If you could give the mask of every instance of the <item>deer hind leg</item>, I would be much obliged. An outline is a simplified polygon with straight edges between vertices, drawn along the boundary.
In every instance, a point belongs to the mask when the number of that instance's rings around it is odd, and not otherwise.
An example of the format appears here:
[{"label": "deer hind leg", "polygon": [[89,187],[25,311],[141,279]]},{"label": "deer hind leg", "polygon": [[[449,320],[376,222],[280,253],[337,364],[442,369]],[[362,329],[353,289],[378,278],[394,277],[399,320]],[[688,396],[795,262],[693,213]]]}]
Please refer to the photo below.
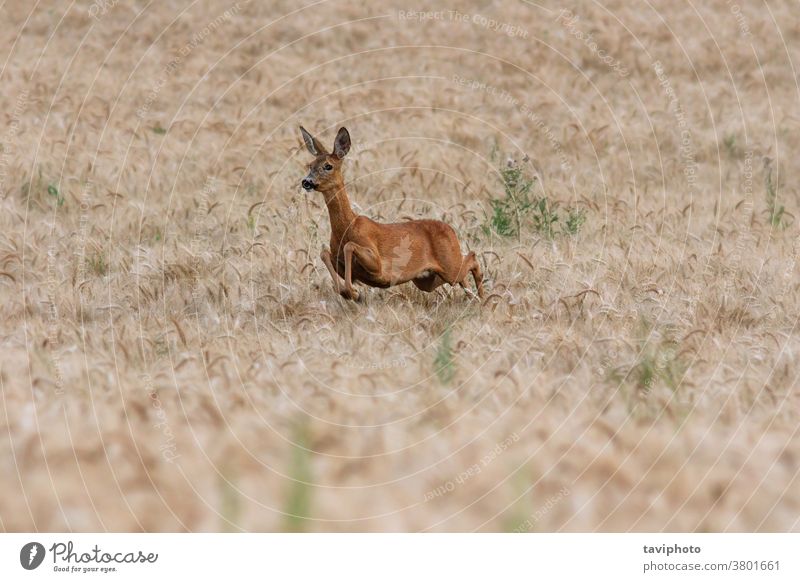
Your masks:
[{"label": "deer hind leg", "polygon": [[357,244],[351,241],[344,245],[345,271],[344,283],[345,287],[342,295],[353,300],[359,300],[359,292],[353,287],[352,280],[352,265],[354,257],[360,267],[374,277],[379,277],[381,273],[381,260],[379,255],[372,249]]},{"label": "deer hind leg", "polygon": [[451,258],[447,257],[442,261],[441,268],[435,272],[446,282],[453,286],[459,285],[466,290],[467,288],[466,280],[471,272],[475,278],[478,289],[478,295],[482,297],[483,290],[481,284],[482,278],[475,254],[472,252],[465,256],[461,255],[459,250],[456,249]]},{"label": "deer hind leg", "polygon": [[471,266],[470,271],[473,277],[477,290],[479,298],[484,300],[485,294],[483,283],[483,274],[476,256],[474,252],[470,252],[468,256],[471,260],[472,265]]},{"label": "deer hind leg", "polygon": [[324,248],[321,252],[320,257],[330,273],[333,283],[334,289],[337,294],[342,294],[346,283],[336,271],[333,265],[331,252],[328,248]]},{"label": "deer hind leg", "polygon": [[475,254],[474,252],[471,252],[463,258],[461,269],[459,271],[459,284],[466,290],[468,289],[467,284],[468,275],[471,274],[474,280],[479,298],[483,299],[485,295],[483,287],[483,278],[481,270]]}]

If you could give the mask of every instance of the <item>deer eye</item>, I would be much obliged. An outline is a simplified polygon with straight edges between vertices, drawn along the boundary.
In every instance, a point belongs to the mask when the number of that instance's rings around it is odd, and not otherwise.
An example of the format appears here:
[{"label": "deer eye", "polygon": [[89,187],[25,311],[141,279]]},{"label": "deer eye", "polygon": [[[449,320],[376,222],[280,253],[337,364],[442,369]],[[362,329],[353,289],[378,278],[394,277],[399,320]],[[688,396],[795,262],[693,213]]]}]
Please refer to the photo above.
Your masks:
[{"label": "deer eye", "polygon": [[330,164],[328,163],[324,165],[324,169],[327,171],[331,171],[333,168],[334,167]]}]

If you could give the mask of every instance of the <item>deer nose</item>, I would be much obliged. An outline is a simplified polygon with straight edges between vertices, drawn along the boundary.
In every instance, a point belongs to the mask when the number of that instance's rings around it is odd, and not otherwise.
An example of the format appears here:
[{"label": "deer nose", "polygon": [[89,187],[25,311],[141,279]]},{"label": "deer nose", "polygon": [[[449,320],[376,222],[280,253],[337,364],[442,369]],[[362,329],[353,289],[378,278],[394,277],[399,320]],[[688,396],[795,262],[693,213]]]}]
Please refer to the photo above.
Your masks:
[{"label": "deer nose", "polygon": [[306,178],[304,179],[303,179],[301,183],[302,187],[306,190],[311,190],[315,187],[313,183],[310,179]]}]

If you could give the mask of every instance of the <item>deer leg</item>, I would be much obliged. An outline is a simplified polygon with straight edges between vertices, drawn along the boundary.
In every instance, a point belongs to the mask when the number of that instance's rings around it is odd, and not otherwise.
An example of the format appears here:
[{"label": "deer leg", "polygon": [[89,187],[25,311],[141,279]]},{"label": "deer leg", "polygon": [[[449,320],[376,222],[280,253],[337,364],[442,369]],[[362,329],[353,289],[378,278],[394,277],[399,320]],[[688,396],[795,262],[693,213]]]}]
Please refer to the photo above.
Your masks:
[{"label": "deer leg", "polygon": [[483,284],[483,277],[481,269],[474,252],[470,252],[467,259],[470,263],[470,267],[469,270],[471,273],[475,282],[479,298],[483,299],[485,295]]},{"label": "deer leg", "polygon": [[352,280],[352,266],[354,255],[360,267],[372,275],[379,276],[381,272],[381,261],[376,252],[369,248],[361,246],[351,241],[344,245],[345,271],[345,291],[344,295],[353,300],[359,300],[359,292],[353,287]]},{"label": "deer leg", "polygon": [[324,247],[321,252],[320,257],[330,273],[333,283],[334,289],[337,294],[341,294],[344,287],[344,281],[336,271],[332,263],[332,257],[329,249]]},{"label": "deer leg", "polygon": [[478,297],[484,299],[483,278],[475,253],[471,252],[463,258],[462,266],[459,270],[459,278],[458,282],[462,288],[468,291],[467,284],[467,278],[471,273],[475,282],[477,290]]}]

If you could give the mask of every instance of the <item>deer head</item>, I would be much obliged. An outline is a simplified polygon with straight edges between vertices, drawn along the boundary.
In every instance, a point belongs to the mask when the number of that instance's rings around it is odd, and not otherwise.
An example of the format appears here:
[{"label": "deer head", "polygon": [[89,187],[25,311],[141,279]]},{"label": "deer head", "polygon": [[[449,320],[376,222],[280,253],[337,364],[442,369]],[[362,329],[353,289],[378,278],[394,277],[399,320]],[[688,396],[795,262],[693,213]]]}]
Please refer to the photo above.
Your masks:
[{"label": "deer head", "polygon": [[309,173],[301,182],[302,187],[307,191],[316,190],[324,193],[338,190],[343,187],[342,168],[342,160],[349,150],[351,143],[347,129],[343,127],[339,129],[334,142],[333,153],[329,153],[320,142],[301,126],[300,130],[308,151],[316,157],[309,165]]}]

